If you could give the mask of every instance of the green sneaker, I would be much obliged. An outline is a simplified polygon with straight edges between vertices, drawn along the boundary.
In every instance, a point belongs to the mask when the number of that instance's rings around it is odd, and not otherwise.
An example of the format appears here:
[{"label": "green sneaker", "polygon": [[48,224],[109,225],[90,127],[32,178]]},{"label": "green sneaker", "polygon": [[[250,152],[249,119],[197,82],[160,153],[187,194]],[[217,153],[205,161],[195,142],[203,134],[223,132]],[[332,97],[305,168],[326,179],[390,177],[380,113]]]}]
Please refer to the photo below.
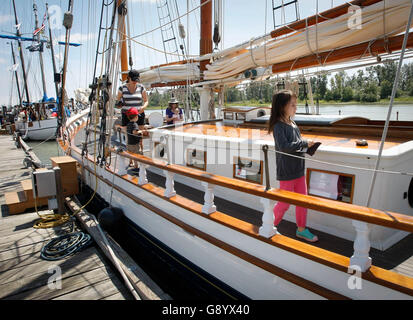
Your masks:
[{"label": "green sneaker", "polygon": [[318,237],[310,232],[308,228],[307,228],[300,232],[297,228],[296,235],[296,236],[310,242],[314,242],[318,241]]}]

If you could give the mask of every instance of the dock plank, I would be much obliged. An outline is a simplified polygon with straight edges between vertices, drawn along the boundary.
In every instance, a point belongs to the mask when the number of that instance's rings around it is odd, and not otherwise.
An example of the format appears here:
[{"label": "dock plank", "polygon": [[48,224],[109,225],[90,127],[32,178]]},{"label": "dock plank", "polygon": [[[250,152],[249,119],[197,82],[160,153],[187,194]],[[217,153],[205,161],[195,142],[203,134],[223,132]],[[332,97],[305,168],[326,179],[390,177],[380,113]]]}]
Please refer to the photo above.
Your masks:
[{"label": "dock plank", "polygon": [[[43,260],[40,256],[40,252],[46,242],[60,234],[65,228],[65,226],[45,229],[34,229],[33,224],[40,218],[34,209],[15,215],[10,215],[3,195],[7,192],[24,192],[24,183],[30,179],[31,171],[23,166],[23,159],[27,156],[22,149],[18,149],[10,136],[0,136],[0,184],[0,203],[1,207],[0,224],[0,299],[13,300],[46,299],[78,299],[82,296],[92,300],[105,299],[134,299],[100,250],[95,244],[69,257],[55,261]],[[48,272],[50,267],[61,267],[61,289],[54,290],[48,287],[48,282],[53,273]],[[50,214],[50,210],[39,210],[39,214]]]},{"label": "dock plank", "polygon": [[48,300],[57,298],[68,294],[72,294],[72,299],[78,300],[81,296],[77,292],[87,287],[92,286],[101,281],[107,280],[110,276],[105,269],[101,267],[71,276],[67,278],[62,278],[60,288],[50,287],[47,285],[47,281],[35,288],[30,288],[27,290],[10,295],[4,299],[9,300]]}]

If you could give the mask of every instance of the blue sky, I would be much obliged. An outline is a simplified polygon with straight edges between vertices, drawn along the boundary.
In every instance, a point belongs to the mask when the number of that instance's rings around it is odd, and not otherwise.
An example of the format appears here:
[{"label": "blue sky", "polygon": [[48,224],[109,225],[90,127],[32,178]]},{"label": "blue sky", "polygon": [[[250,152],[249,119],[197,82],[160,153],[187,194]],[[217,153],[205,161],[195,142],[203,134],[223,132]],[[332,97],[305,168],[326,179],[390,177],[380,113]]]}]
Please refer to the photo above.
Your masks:
[{"label": "blue sky", "polygon": [[[91,83],[97,42],[97,35],[101,4],[101,0],[74,0],[74,20],[71,35],[71,42],[81,43],[83,46],[70,48],[67,81],[68,96],[73,97],[73,89],[80,87],[86,87]],[[227,48],[261,35],[274,29],[271,0],[223,0],[223,31],[221,47]],[[37,4],[40,25],[45,13],[45,3],[48,2],[54,24],[53,35],[55,39],[64,40],[65,29],[61,24],[62,19],[58,14],[67,10],[68,0],[16,0],[18,18],[23,35],[29,36],[34,29],[33,1]],[[156,0],[129,0],[130,30],[131,36],[137,36],[160,26],[156,5]],[[1,73],[0,104],[8,104],[10,100],[10,93],[13,92],[13,103],[17,102],[17,91],[9,69],[12,64],[9,40],[0,39],[0,67]],[[42,89],[38,53],[32,53],[24,49],[26,69],[29,69],[29,88],[31,99],[40,99],[42,95]],[[144,47],[132,41],[132,48],[134,67],[138,69],[165,62],[164,54]],[[189,54],[197,55],[199,51],[199,8],[190,14],[188,20],[186,16],[181,19],[186,31],[185,45],[189,44]],[[338,0],[300,0],[299,13],[301,18],[315,14],[317,5],[320,12],[345,2]],[[5,34],[15,33],[12,0],[2,0],[0,10],[0,33]],[[50,50],[46,49],[43,56],[47,81],[47,90],[48,96],[55,96],[54,91],[53,76]],[[160,29],[156,31],[134,39],[156,49],[163,51]],[[178,9],[180,15],[199,6],[200,0],[177,0]],[[57,58],[56,62],[61,66],[63,62],[63,45],[55,49],[56,56],[60,56],[61,60]],[[23,42],[23,48],[29,46],[30,42]],[[18,45],[14,42],[16,56]],[[168,2],[175,8],[175,1]],[[287,20],[291,18],[287,11]],[[45,35],[49,35],[47,29]]]}]

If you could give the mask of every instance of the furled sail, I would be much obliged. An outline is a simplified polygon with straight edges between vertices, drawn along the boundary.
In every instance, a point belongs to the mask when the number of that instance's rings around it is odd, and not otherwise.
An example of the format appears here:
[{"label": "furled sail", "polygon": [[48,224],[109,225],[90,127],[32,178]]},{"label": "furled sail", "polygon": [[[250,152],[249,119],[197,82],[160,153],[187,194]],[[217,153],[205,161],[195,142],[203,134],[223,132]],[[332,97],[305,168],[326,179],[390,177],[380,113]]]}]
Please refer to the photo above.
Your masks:
[{"label": "furled sail", "polygon": [[395,35],[405,31],[411,4],[411,0],[395,0],[393,1],[382,1],[361,9],[360,18],[360,23],[356,25],[351,24],[355,12],[351,11],[334,19],[328,20],[306,28],[301,32],[296,32],[288,36],[263,42],[252,47],[248,51],[235,56],[218,59],[211,64],[207,65],[207,69],[204,73],[205,79],[222,79],[233,76],[251,68],[259,66],[267,66],[289,60],[324,51],[333,50],[363,42],[370,41]]}]

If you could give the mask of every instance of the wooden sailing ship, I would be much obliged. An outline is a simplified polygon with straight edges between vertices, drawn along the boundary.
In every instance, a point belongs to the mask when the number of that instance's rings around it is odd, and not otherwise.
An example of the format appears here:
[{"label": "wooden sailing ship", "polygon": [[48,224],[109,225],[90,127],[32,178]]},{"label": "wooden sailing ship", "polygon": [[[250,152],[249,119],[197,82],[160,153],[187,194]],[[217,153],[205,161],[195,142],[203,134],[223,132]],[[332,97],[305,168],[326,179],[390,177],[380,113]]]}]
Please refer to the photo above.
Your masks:
[{"label": "wooden sailing ship", "polygon": [[[89,132],[98,132],[98,120],[85,111],[67,122],[58,143],[63,152],[77,160],[82,181],[104,199],[110,207],[120,208],[125,218],[135,229],[161,244],[177,257],[189,261],[214,279],[253,299],[413,299],[413,273],[411,269],[384,268],[376,265],[376,249],[385,255],[395,246],[402,246],[411,243],[413,194],[413,181],[411,173],[413,159],[412,122],[384,123],[358,117],[353,118],[310,116],[297,121],[305,137],[318,139],[322,144],[312,161],[306,160],[309,195],[303,195],[279,189],[273,173],[275,169],[273,137],[265,132],[265,118],[241,119],[236,125],[217,119],[159,127],[150,130],[149,151],[142,155],[127,152],[105,137],[111,136],[111,100],[99,95],[99,90],[111,93],[106,76],[96,83],[96,98],[91,110],[97,114],[99,99],[103,99],[109,111],[100,121],[99,147],[86,147],[92,138]],[[272,72],[307,67],[320,61],[335,63],[358,58],[356,47],[365,55],[404,49],[413,46],[409,32],[411,14],[398,21],[407,31],[405,35],[385,39],[358,43],[332,50],[272,63]],[[273,225],[274,218],[272,209],[276,200],[309,208],[309,225],[333,242],[325,247],[306,243],[279,232]],[[208,104],[209,89],[222,81],[220,77],[214,78],[205,71],[215,63],[208,64],[212,49],[211,24],[207,21],[201,29],[200,77],[185,82],[204,84],[205,94],[201,93],[201,108]],[[313,25],[321,28],[322,17],[330,19],[329,24],[346,13],[350,3],[338,8],[273,31],[271,35],[278,37],[285,32],[303,33]],[[203,200],[197,203],[187,194],[176,194],[175,180],[203,192]],[[370,9],[375,5],[377,10],[389,3],[380,1],[354,1],[350,4]],[[218,206],[215,195],[228,201],[226,205],[244,208],[245,212],[235,213],[228,208]],[[140,167],[139,176],[130,175],[127,170],[130,159],[137,161]],[[367,191],[372,174],[379,169],[380,173],[370,198]],[[118,31],[124,28],[124,15],[117,8],[123,1],[118,1],[113,13],[118,15]],[[165,177],[165,185],[156,184],[148,178],[149,173]],[[229,82],[241,81],[245,68],[238,72],[227,76]],[[347,241],[352,243],[351,253],[340,252],[340,246]],[[211,2],[201,1],[204,18],[211,9]],[[399,1],[393,9],[411,8],[410,1]],[[125,41],[120,41],[119,53],[125,58]],[[390,128],[386,141],[380,138],[383,128]],[[152,83],[153,86],[177,84],[184,79],[172,82]],[[248,47],[236,49],[237,54],[252,53]],[[373,169],[375,161],[381,156],[380,168]],[[123,58],[122,71],[128,67]],[[291,213],[287,220],[295,221]],[[385,6],[380,16],[387,13]],[[221,58],[215,57],[218,64]]]}]

